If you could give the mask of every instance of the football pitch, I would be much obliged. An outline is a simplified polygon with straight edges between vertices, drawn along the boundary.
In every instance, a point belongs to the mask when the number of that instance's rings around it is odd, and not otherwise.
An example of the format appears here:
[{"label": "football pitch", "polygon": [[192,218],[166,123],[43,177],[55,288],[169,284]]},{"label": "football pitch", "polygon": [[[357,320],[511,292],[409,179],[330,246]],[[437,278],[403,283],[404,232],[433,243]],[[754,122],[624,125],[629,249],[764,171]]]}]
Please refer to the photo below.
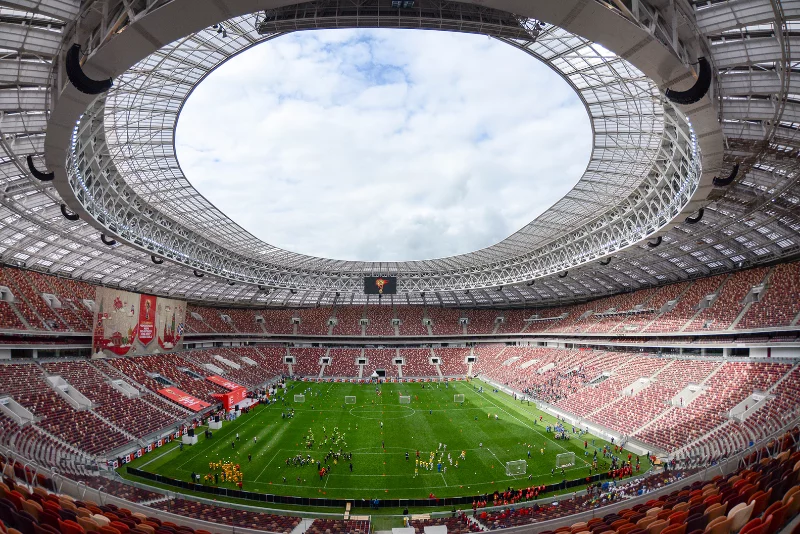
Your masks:
[{"label": "football pitch", "polygon": [[[118,469],[124,477],[128,466],[188,482],[195,472],[205,484],[236,489],[236,481],[204,480],[206,476],[222,469],[211,470],[210,464],[228,462],[240,466],[242,490],[283,495],[337,499],[414,498],[466,496],[545,484],[588,477],[594,450],[598,448],[598,465],[602,473],[610,465],[603,459],[602,448],[609,443],[589,434],[567,440],[555,440],[553,432],[546,432],[546,426],[556,424],[555,418],[501,393],[494,393],[489,385],[476,380],[471,382],[427,383],[360,384],[287,382],[287,389],[278,394],[279,401],[257,407],[234,422],[227,422],[208,439],[203,436],[204,427],[198,428],[199,443],[181,450],[175,441]],[[554,469],[558,453],[575,452],[575,465],[564,470]],[[525,460],[528,465],[524,475],[506,475],[506,461]],[[316,462],[330,466],[330,472],[321,479]],[[417,465],[417,451],[422,462],[428,462],[434,453],[432,468]],[[341,449],[353,458],[325,456]],[[307,459],[304,466],[286,460],[298,456]],[[345,396],[356,396],[356,404],[345,404]],[[305,402],[294,402],[295,394],[305,394]],[[400,404],[399,396],[410,396],[410,404]],[[453,402],[456,394],[464,394],[464,402]],[[642,457],[643,472],[650,464]],[[295,416],[283,418],[292,409]]]}]

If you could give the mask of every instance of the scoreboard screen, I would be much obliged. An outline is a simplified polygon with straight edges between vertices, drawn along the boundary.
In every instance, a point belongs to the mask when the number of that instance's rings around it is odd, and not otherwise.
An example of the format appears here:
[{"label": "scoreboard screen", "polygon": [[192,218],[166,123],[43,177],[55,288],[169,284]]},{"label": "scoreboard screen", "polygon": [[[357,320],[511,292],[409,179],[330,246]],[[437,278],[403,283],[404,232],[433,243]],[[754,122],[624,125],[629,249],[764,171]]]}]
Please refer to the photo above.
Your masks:
[{"label": "scoreboard screen", "polygon": [[364,290],[365,294],[396,294],[397,284],[397,277],[383,276],[385,277],[364,277]]}]

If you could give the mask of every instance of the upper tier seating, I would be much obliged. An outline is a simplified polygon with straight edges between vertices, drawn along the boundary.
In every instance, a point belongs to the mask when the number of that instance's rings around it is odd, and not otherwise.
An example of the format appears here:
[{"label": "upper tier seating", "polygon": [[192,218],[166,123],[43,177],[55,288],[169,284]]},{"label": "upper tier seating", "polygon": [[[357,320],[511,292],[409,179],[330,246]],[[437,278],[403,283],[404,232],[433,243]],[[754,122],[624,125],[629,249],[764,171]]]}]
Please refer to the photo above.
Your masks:
[{"label": "upper tier seating", "polygon": [[642,331],[649,332],[656,332],[681,331],[686,324],[697,312],[697,307],[701,299],[717,290],[726,277],[725,275],[711,277],[695,280],[689,287],[680,297],[676,305],[671,311],[659,316],[648,326]]},{"label": "upper tier seating", "polygon": [[737,325],[736,329],[746,329],[785,326],[790,325],[800,313],[800,262],[777,265],[769,278],[768,286],[764,295],[760,301],[753,303],[742,319]]},{"label": "upper tier seating", "polygon": [[233,327],[236,331],[244,333],[263,333],[264,331],[261,324],[257,322],[256,317],[258,314],[257,310],[249,309],[223,309],[219,312],[229,316],[233,322]]},{"label": "upper tier seating", "polygon": [[366,335],[371,336],[395,336],[395,329],[391,322],[394,317],[394,307],[386,305],[373,306],[367,306],[367,317],[369,321],[366,331]]},{"label": "upper tier seating", "polygon": [[260,310],[260,314],[265,318],[265,327],[268,332],[274,334],[292,334],[294,330],[292,322],[292,318],[296,315],[293,310],[274,309],[268,309],[264,310]]},{"label": "upper tier seating", "polygon": [[685,327],[683,331],[718,330],[725,330],[732,324],[744,307],[743,301],[752,288],[762,282],[768,270],[767,268],[758,268],[739,272],[730,276],[725,282],[718,297],[711,307],[705,309],[699,314]]},{"label": "upper tier seating", "polygon": [[469,320],[467,331],[468,334],[490,334],[494,332],[495,326],[495,321],[502,313],[494,310],[467,310],[466,315]]},{"label": "upper tier seating", "polygon": [[424,315],[424,308],[420,306],[397,306],[397,317],[401,322],[399,330],[401,335],[412,336],[423,336],[428,335],[428,331],[426,327],[422,322]]},{"label": "upper tier seating", "polygon": [[[213,332],[222,333],[235,333],[236,331],[231,324],[222,320],[220,316],[221,310],[208,307],[202,307],[191,305],[187,305],[187,317],[189,317],[190,324],[194,329],[201,328],[203,323]],[[193,318],[192,313],[195,313],[202,317],[202,323]]]},{"label": "upper tier seating", "polygon": [[329,330],[328,321],[333,315],[333,309],[330,307],[320,307],[316,308],[305,308],[297,310],[297,315],[301,321],[298,327],[298,334],[305,335],[327,335]]},{"label": "upper tier seating", "polygon": [[462,313],[459,309],[451,308],[444,308],[428,307],[427,310],[428,317],[433,321],[432,329],[433,335],[462,335],[463,329],[459,322]]},{"label": "upper tier seating", "polygon": [[336,308],[336,314],[337,324],[333,330],[333,335],[362,336],[362,327],[360,323],[365,310],[365,306],[342,306]]},{"label": "upper tier seating", "polygon": [[[328,319],[335,314],[339,323],[333,330],[332,335],[361,336],[360,319],[367,318],[366,336],[395,336],[392,318],[400,319],[399,335],[404,336],[424,336],[429,334],[421,319],[428,317],[432,322],[431,332],[435,335],[461,336],[464,330],[458,319],[465,317],[469,319],[467,334],[516,333],[602,333],[726,331],[742,311],[746,312],[735,326],[737,330],[791,325],[800,313],[800,262],[780,264],[772,269],[758,268],[605,297],[574,305],[522,310],[492,310],[380,304],[295,309],[217,308],[188,304],[186,323],[188,333],[311,335],[328,335]],[[94,300],[95,287],[87,283],[14,268],[0,268],[0,286],[8,286],[15,298],[15,303],[0,302],[0,329],[22,330],[26,329],[89,332],[93,323],[93,314],[83,302]],[[767,287],[760,302],[753,303],[746,308],[742,301],[751,288],[767,280]],[[719,290],[719,297],[710,308],[698,312],[701,299]],[[42,293],[54,294],[61,303],[61,307],[50,308]],[[678,303],[671,311],[662,314],[658,311],[672,299]],[[639,313],[618,314],[638,307],[642,309]],[[611,309],[618,311],[604,317],[599,316]],[[301,319],[296,329],[292,323],[294,317]],[[221,315],[228,315],[233,322],[222,321]],[[501,325],[494,322],[500,315],[505,319]],[[255,319],[259,315],[265,319],[263,325]],[[524,321],[538,315],[538,320]]]}]

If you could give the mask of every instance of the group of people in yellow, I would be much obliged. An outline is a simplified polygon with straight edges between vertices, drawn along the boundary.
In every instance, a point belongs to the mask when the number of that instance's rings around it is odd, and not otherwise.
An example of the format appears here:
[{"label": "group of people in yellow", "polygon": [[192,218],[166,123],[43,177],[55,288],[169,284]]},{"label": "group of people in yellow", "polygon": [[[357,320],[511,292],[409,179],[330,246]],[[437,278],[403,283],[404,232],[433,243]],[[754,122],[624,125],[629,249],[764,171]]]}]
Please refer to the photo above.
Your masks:
[{"label": "group of people in yellow", "polygon": [[[435,451],[431,451],[428,461],[421,460],[419,451],[417,451],[415,462],[414,478],[418,477],[420,467],[425,470],[431,471],[435,468],[439,473],[446,473],[447,469],[447,465],[445,462],[445,452],[446,454],[446,461],[451,466],[459,468],[459,460],[466,460],[466,450],[462,450],[458,458],[454,460],[450,452],[447,452],[447,444],[439,443],[439,448]],[[436,458],[437,451],[439,454],[438,462]]]},{"label": "group of people in yellow", "polygon": [[234,464],[229,461],[219,461],[215,462],[209,462],[209,468],[211,472],[204,477],[205,480],[211,483],[218,483],[219,481],[233,483],[237,485],[243,481],[243,475],[239,464]]}]

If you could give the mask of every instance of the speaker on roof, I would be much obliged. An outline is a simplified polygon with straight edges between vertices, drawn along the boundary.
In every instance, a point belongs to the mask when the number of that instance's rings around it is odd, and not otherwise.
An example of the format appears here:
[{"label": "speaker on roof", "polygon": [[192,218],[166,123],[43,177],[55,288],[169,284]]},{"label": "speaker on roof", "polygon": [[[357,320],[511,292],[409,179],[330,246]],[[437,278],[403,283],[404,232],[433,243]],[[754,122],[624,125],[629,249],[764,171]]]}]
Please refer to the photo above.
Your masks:
[{"label": "speaker on roof", "polygon": [[113,239],[110,239],[106,238],[105,234],[101,234],[101,241],[105,244],[109,246],[113,246],[114,245],[118,243]]},{"label": "speaker on roof", "polygon": [[686,223],[691,224],[695,224],[699,222],[700,222],[703,217],[704,213],[704,208],[700,208],[697,213],[697,217],[687,217],[685,220]]},{"label": "speaker on roof", "polygon": [[735,179],[737,177],[740,165],[739,163],[736,163],[733,168],[730,174],[727,178],[721,179],[716,176],[713,180],[713,185],[717,187],[725,187],[731,184]]},{"label": "speaker on roof", "polygon": [[112,87],[113,83],[111,78],[103,80],[95,80],[88,77],[84,72],[80,63],[80,54],[81,46],[76,43],[71,46],[67,52],[65,60],[65,69],[69,80],[78,90],[86,94],[95,95],[108,91]]},{"label": "speaker on roof", "polygon": [[658,236],[655,241],[648,241],[647,245],[651,248],[655,248],[659,246],[662,242],[662,236]]},{"label": "speaker on roof", "polygon": [[164,260],[159,258],[157,258],[153,255],[151,255],[151,260],[154,264],[159,265],[163,264],[164,262]]},{"label": "speaker on roof", "polygon": [[613,258],[609,257],[604,260],[600,260],[599,263],[602,265],[609,265],[611,261],[611,259]]},{"label": "speaker on roof", "polygon": [[34,167],[32,155],[28,155],[26,158],[27,165],[29,170],[34,177],[41,181],[52,181],[54,178],[54,172],[43,172],[38,170]]},{"label": "speaker on roof", "polygon": [[699,67],[698,78],[692,87],[684,91],[674,91],[670,89],[666,90],[665,95],[669,100],[677,104],[688,105],[698,102],[708,91],[711,85],[712,73],[711,65],[705,57],[698,58]]},{"label": "speaker on roof", "polygon": [[568,271],[565,271],[557,276],[560,278],[564,278],[568,275]]},{"label": "speaker on roof", "polygon": [[230,281],[229,280],[228,285],[232,286],[235,285],[235,281]]},{"label": "speaker on roof", "polygon": [[65,204],[61,204],[60,207],[61,212],[64,217],[68,220],[72,221],[76,221],[80,219],[80,216],[76,213],[70,212],[67,208]]},{"label": "speaker on roof", "polygon": [[194,275],[199,278],[202,278],[204,275],[205,274],[197,271],[198,270],[193,270]]}]

